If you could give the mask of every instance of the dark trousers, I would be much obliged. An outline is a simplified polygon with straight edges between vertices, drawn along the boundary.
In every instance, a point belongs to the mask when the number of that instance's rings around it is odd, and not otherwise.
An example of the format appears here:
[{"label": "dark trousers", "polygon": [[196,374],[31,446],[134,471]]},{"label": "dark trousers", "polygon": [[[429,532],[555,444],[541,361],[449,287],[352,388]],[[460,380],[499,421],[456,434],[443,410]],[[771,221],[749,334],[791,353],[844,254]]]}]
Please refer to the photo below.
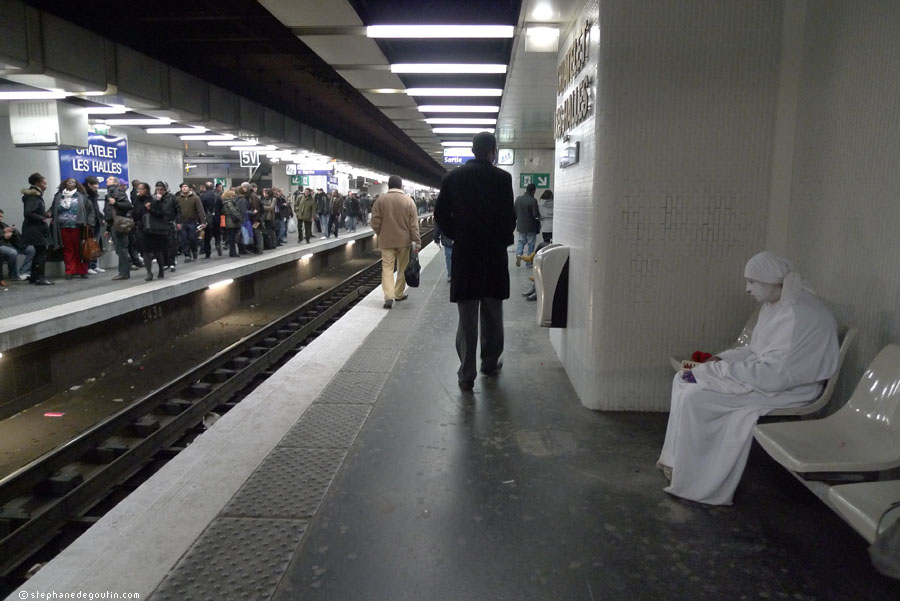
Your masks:
[{"label": "dark trousers", "polygon": [[198,254],[198,234],[197,229],[198,223],[194,220],[186,220],[181,225],[181,250],[185,257],[189,258]]},{"label": "dark trousers", "polygon": [[340,215],[329,215],[328,227],[328,231],[326,236],[330,236],[333,230],[336,239],[339,235]]},{"label": "dark trousers", "polygon": [[502,310],[502,299],[483,298],[476,300],[456,301],[459,319],[456,337],[456,347],[460,362],[460,367],[457,373],[460,381],[473,382],[476,376],[476,349],[479,336],[479,322],[480,322],[481,368],[482,372],[489,372],[496,368],[503,351],[504,341]]},{"label": "dark trousers", "polygon": [[240,228],[226,228],[225,233],[226,243],[228,247],[230,257],[235,257],[239,256],[236,246],[236,241],[240,235]]},{"label": "dark trousers", "polygon": [[29,281],[33,282],[44,279],[45,266],[48,250],[46,246],[34,246],[35,252],[34,258],[32,262],[31,276],[30,276]]},{"label": "dark trousers", "polygon": [[299,221],[300,226],[298,228],[298,242],[304,238],[304,231],[305,233],[305,239],[308,244],[312,235],[312,229],[313,221]]},{"label": "dark trousers", "polygon": [[215,247],[221,254],[222,236],[222,232],[217,218],[208,218],[203,245],[204,253],[208,258],[211,254],[211,244],[214,237],[215,239]]}]

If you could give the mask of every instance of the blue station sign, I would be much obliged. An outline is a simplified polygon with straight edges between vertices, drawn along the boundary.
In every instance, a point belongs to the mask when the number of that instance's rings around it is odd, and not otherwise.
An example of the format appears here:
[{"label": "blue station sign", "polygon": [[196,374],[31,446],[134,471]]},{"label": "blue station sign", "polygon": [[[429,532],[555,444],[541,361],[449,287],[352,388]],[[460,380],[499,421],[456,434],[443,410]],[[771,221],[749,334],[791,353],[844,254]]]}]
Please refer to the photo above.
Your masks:
[{"label": "blue station sign", "polygon": [[82,183],[87,176],[96,176],[101,183],[101,187],[105,188],[105,179],[111,175],[128,182],[128,169],[127,142],[126,138],[88,133],[88,146],[84,149],[59,149],[60,172],[62,181],[72,177]]}]

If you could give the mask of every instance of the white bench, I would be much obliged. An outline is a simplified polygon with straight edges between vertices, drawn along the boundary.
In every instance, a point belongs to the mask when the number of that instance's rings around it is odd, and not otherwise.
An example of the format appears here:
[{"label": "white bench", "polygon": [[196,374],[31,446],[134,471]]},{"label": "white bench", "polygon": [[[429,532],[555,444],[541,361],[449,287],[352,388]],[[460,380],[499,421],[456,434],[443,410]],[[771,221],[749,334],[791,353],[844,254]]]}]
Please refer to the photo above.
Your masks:
[{"label": "white bench", "polygon": [[794,407],[776,409],[768,413],[765,417],[780,416],[802,416],[814,413],[825,407],[831,399],[843,364],[850,346],[858,331],[856,327],[841,325],[838,332],[839,352],[839,360],[835,372],[832,377],[828,379],[821,395],[816,399],[805,405]]},{"label": "white bench", "polygon": [[[891,506],[900,503],[900,480],[835,485],[828,490],[829,504],[861,535],[870,543],[874,542],[876,536],[900,518],[900,505],[891,511]],[[879,521],[884,515],[884,519],[881,523],[879,528]]]},{"label": "white bench", "polygon": [[885,347],[872,362],[846,404],[834,414],[822,419],[798,422],[760,424],[754,427],[753,435],[762,447],[777,461],[788,469],[799,474],[879,472],[900,466],[900,345],[891,344]]}]

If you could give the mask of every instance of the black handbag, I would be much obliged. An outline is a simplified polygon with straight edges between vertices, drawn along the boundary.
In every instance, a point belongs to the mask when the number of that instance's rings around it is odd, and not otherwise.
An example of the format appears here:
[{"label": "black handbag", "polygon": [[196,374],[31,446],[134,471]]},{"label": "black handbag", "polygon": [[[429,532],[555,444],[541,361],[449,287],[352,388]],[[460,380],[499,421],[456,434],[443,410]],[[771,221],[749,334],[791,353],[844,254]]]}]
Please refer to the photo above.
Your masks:
[{"label": "black handbag", "polygon": [[418,287],[420,283],[420,265],[418,257],[418,253],[412,253],[410,257],[409,262],[404,272],[407,285],[411,287]]}]

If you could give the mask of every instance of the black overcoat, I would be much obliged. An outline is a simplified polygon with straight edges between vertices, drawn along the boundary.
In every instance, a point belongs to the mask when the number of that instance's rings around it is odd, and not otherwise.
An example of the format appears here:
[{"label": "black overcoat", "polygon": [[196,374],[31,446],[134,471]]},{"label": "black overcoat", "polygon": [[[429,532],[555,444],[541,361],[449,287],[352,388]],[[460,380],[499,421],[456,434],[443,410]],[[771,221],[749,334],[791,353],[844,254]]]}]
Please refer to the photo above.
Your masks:
[{"label": "black overcoat", "polygon": [[507,248],[513,241],[513,233],[516,223],[511,175],[482,159],[473,159],[444,177],[434,212],[435,220],[443,234],[454,240],[450,297],[451,302],[486,298],[507,299],[510,295]]},{"label": "black overcoat", "polygon": [[46,209],[41,189],[33,186],[22,190],[23,211],[22,240],[23,245],[32,245],[36,247],[50,247],[52,243],[49,226],[45,221],[46,215]]}]

